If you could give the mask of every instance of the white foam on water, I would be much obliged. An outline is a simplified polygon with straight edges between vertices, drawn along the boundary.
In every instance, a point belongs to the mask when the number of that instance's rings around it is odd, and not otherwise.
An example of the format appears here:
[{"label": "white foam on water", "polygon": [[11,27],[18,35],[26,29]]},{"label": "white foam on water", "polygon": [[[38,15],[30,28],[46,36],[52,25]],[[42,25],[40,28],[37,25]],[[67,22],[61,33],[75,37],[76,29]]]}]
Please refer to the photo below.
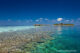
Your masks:
[{"label": "white foam on water", "polygon": [[8,26],[6,27],[0,27],[0,32],[8,32],[12,31],[23,30],[28,29],[35,28],[35,26]]}]

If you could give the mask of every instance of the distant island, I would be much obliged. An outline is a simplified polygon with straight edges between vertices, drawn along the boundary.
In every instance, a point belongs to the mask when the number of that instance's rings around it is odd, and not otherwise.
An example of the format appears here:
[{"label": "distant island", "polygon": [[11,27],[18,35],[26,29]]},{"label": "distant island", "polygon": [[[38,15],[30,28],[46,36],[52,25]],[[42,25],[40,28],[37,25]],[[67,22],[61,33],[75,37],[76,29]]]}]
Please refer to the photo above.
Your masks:
[{"label": "distant island", "polygon": [[54,26],[74,26],[74,24],[65,24],[62,23],[58,24],[54,24]]},{"label": "distant island", "polygon": [[[74,24],[65,24],[62,23],[58,24],[52,24],[55,26],[74,26]],[[34,26],[51,26],[48,24],[34,24]]]},{"label": "distant island", "polygon": [[34,24],[34,26],[50,26],[47,24]]}]

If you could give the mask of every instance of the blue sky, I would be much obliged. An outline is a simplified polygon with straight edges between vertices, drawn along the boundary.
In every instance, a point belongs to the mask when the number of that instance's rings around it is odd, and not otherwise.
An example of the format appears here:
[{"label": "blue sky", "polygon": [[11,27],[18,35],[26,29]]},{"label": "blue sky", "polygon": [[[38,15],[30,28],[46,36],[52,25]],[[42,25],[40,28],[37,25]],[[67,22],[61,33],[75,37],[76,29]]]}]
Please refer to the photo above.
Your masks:
[{"label": "blue sky", "polygon": [[56,19],[60,17],[63,18],[62,22],[68,23],[66,22],[70,23],[74,23],[74,21],[77,23],[79,23],[80,19],[80,2],[79,4],[80,0],[0,0],[0,25],[31,25],[37,23],[42,23],[46,24],[46,21],[48,25],[49,24],[57,23]]}]

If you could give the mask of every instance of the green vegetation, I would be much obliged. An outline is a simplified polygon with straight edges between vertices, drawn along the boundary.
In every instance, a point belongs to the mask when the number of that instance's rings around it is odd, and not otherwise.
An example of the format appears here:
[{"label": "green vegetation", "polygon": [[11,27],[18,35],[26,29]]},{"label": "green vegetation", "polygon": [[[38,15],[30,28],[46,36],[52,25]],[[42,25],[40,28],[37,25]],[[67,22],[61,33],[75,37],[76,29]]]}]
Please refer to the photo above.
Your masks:
[{"label": "green vegetation", "polygon": [[65,24],[62,23],[58,24],[54,24],[54,26],[74,26],[74,24]]}]

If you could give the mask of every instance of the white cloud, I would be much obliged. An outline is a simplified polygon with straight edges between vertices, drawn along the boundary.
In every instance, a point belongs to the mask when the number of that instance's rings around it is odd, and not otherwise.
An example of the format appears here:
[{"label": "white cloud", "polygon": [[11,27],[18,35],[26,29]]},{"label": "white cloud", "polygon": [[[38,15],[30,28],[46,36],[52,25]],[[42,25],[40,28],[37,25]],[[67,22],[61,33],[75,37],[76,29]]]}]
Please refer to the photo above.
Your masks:
[{"label": "white cloud", "polygon": [[41,20],[44,18],[39,18]]},{"label": "white cloud", "polygon": [[46,21],[49,19],[45,18]]},{"label": "white cloud", "polygon": [[39,22],[39,20],[34,20],[37,22]]},{"label": "white cloud", "polygon": [[66,20],[67,22],[71,20]]},{"label": "white cloud", "polygon": [[62,21],[64,19],[62,18],[58,18],[57,21]]}]

